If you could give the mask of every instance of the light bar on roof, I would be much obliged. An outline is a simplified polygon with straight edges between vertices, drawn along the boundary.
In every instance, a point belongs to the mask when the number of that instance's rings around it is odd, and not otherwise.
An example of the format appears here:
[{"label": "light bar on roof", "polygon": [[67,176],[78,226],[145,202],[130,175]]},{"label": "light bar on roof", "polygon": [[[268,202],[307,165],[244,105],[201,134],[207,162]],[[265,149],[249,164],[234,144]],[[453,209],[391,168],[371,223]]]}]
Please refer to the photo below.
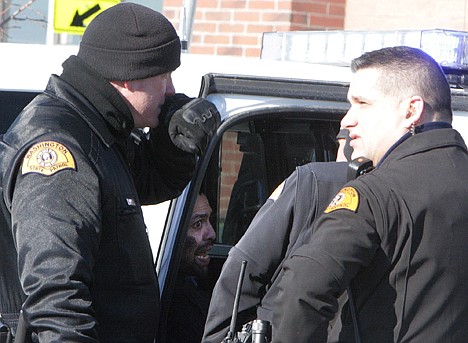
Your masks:
[{"label": "light bar on roof", "polygon": [[361,55],[362,53],[387,47],[404,45],[422,49],[443,66],[454,69],[468,69],[468,49],[467,44],[468,32],[435,29],[430,30],[382,31],[369,32],[365,31],[306,31],[274,32],[264,33],[261,54],[261,58],[274,60],[345,65],[349,65],[352,59]]}]

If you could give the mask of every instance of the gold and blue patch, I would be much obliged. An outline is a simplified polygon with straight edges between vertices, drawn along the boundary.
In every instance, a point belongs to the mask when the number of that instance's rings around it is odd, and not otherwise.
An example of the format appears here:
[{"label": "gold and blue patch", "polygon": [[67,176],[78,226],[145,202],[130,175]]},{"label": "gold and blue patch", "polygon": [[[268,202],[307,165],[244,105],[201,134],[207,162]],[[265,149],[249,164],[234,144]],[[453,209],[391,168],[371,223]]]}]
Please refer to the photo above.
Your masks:
[{"label": "gold and blue patch", "polygon": [[356,189],[352,187],[343,187],[338,193],[325,210],[324,213],[329,213],[339,209],[346,209],[351,211],[356,212],[359,204],[359,195]]},{"label": "gold and blue patch", "polygon": [[22,167],[22,174],[24,175],[30,173],[36,173],[48,176],[52,175],[62,170],[69,169],[76,170],[75,160],[72,154],[68,148],[62,144],[55,141],[44,141],[39,143],[38,143],[31,147],[26,154],[23,160]]}]

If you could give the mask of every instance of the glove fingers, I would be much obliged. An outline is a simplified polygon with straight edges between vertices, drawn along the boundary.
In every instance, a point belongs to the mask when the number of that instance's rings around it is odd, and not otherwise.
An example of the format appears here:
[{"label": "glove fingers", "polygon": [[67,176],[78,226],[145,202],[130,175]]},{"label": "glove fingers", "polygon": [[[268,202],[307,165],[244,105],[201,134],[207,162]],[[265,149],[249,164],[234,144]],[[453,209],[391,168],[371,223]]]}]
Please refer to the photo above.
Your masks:
[{"label": "glove fingers", "polygon": [[193,153],[199,155],[201,155],[201,151],[199,147],[194,144],[192,140],[182,135],[174,135],[176,136],[171,136],[171,138],[175,145],[180,149],[187,152]]},{"label": "glove fingers", "polygon": [[216,131],[220,123],[220,116],[215,106],[210,102],[201,98],[196,98],[187,103],[174,113],[169,123],[169,132],[174,144],[178,147],[183,150],[197,153],[199,156],[204,151],[209,141]]}]

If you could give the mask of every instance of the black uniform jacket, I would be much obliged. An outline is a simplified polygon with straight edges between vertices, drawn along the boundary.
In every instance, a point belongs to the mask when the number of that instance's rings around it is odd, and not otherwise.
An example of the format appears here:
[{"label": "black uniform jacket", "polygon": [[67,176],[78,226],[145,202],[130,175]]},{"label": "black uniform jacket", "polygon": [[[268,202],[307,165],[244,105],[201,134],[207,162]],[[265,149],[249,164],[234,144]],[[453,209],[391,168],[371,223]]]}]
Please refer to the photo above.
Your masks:
[{"label": "black uniform jacket", "polygon": [[[429,130],[409,137],[391,151],[377,169],[347,184],[316,223],[316,229],[309,242],[296,250],[291,258],[284,263],[285,273],[280,283],[273,321],[273,342],[327,342],[327,323],[337,310],[337,296],[351,284],[355,302],[361,341],[382,343],[391,342],[466,342],[468,337],[468,262],[468,207],[466,200],[468,193],[468,156],[465,144],[459,133],[450,128]],[[336,325],[328,342],[355,342],[349,307],[344,307],[341,317],[342,327]]]},{"label": "black uniform jacket", "polygon": [[166,332],[167,334],[166,343],[200,343],[202,337],[204,325],[210,300],[210,293],[205,290],[202,284],[199,284],[197,278],[179,275],[176,282],[168,315]]},{"label": "black uniform jacket", "polygon": [[[273,301],[278,291],[277,284],[281,277],[281,267],[283,262],[297,246],[301,245],[311,234],[311,225],[316,218],[325,208],[337,192],[346,182],[347,163],[341,162],[315,162],[298,167],[273,194],[256,215],[243,237],[231,250],[214,289],[206,322],[203,342],[221,342],[228,332],[232,314],[234,299],[242,260],[247,260],[246,273],[242,288],[237,323],[241,325],[255,318],[271,321],[272,317]],[[281,189],[281,195],[275,195]]]},{"label": "black uniform jacket", "polygon": [[[76,74],[77,79],[65,77],[76,83],[81,92],[57,76],[52,76],[44,93],[36,97],[23,111],[4,136],[0,146],[0,168],[6,204],[11,211],[12,227],[18,253],[18,261],[22,286],[28,297],[24,305],[24,311],[30,327],[37,333],[41,342],[152,342],[158,325],[159,309],[159,290],[152,255],[140,204],[160,202],[177,196],[189,181],[194,167],[195,157],[176,149],[162,133],[154,134],[131,148],[127,147],[127,138],[134,123],[128,121],[129,110],[112,86],[87,70]],[[81,94],[95,92],[92,103]],[[113,98],[113,104],[105,102],[107,98]],[[119,110],[128,111],[126,118]],[[113,108],[108,113],[104,113],[106,108]],[[81,70],[83,66],[71,65]]]}]

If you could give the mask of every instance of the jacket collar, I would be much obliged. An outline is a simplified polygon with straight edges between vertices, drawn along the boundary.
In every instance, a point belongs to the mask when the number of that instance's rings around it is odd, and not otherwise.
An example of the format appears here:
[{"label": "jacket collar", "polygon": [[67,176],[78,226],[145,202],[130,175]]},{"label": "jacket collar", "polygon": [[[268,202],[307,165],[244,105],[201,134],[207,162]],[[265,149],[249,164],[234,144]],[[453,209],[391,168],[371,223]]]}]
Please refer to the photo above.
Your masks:
[{"label": "jacket collar", "polygon": [[387,164],[391,161],[400,159],[413,154],[419,153],[423,151],[448,146],[457,146],[467,151],[467,148],[463,139],[459,133],[448,123],[438,122],[424,124],[418,127],[415,135],[407,133],[398,140],[385,154],[377,166],[378,168]]},{"label": "jacket collar", "polygon": [[111,84],[99,74],[86,65],[82,60],[75,56],[70,56],[63,64],[63,72],[60,78],[68,83],[80,93],[99,113],[105,121],[110,131],[119,141],[128,138],[134,126],[134,120],[129,108],[123,98]]},{"label": "jacket collar", "polygon": [[56,75],[52,75],[49,80],[44,93],[51,97],[58,98],[67,103],[88,125],[107,147],[109,147],[116,142],[116,137],[111,132],[107,123],[97,111],[82,94],[79,93],[67,83]]}]

